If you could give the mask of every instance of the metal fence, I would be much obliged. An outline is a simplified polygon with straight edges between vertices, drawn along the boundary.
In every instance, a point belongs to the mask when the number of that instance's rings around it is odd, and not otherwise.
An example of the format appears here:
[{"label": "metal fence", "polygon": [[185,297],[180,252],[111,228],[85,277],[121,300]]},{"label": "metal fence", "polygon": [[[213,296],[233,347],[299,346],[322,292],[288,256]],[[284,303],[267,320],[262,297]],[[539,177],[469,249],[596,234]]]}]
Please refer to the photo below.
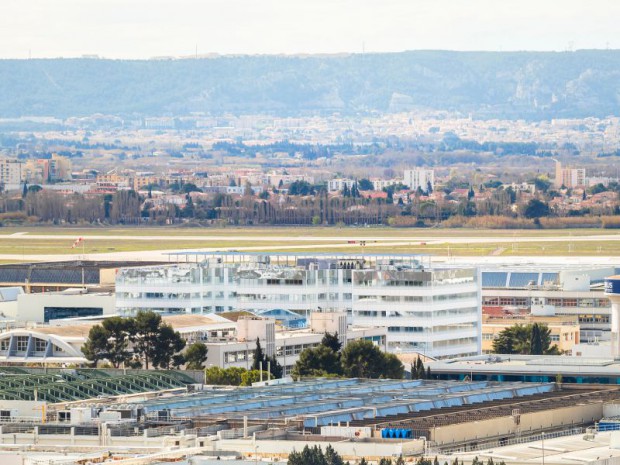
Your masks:
[{"label": "metal fence", "polygon": [[429,445],[427,453],[431,454],[434,453],[451,454],[468,452],[472,452],[499,447],[507,446],[526,443],[540,441],[544,439],[550,439],[567,436],[583,434],[585,430],[581,427],[573,427],[568,429],[546,433],[541,432],[536,434],[503,439],[498,439],[491,441],[474,443],[453,447],[446,447]]}]

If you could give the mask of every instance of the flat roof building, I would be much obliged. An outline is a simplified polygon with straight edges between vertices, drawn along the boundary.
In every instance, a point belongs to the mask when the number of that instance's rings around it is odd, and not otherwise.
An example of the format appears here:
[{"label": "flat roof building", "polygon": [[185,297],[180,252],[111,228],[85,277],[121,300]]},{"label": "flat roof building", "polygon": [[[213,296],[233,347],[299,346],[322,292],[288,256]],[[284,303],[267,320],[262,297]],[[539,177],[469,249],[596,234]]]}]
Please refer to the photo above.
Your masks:
[{"label": "flat roof building", "polygon": [[550,265],[546,266],[520,265],[509,264],[501,266],[486,266],[481,270],[482,282],[482,307],[500,307],[512,313],[530,312],[536,315],[576,317],[580,327],[579,341],[585,343],[597,343],[601,341],[609,341],[611,337],[611,303],[609,297],[603,293],[603,284],[606,277],[616,274],[616,268],[611,266],[567,265],[558,266]]},{"label": "flat roof building", "polygon": [[197,262],[191,263],[121,269],[116,278],[117,312],[123,315],[132,315],[142,309],[170,313],[215,313],[244,310],[254,312],[282,309],[307,316],[316,311],[346,312],[349,325],[387,328],[387,351],[404,353],[414,351],[436,357],[480,354],[480,283],[478,270],[474,267],[432,267],[424,263],[424,257],[408,255],[368,255],[212,253],[188,253],[184,256]]}]

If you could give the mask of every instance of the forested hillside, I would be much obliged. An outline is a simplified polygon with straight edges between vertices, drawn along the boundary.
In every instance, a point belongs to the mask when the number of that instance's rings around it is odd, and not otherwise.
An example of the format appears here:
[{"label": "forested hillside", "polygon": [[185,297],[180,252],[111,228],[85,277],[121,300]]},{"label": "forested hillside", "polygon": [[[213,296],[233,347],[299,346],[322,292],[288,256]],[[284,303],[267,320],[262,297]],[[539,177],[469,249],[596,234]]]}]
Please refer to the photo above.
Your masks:
[{"label": "forested hillside", "polygon": [[396,53],[323,56],[231,56],[198,59],[130,61],[90,59],[0,60],[0,117],[31,115],[67,117],[100,113],[124,115],[173,115],[201,112],[213,114],[234,113],[271,113],[275,115],[290,115],[339,112],[343,114],[355,114],[375,111],[391,112],[421,109],[452,110],[480,117],[525,118],[531,119],[620,115],[620,51],[600,51],[556,52],[468,52],[422,51]]}]

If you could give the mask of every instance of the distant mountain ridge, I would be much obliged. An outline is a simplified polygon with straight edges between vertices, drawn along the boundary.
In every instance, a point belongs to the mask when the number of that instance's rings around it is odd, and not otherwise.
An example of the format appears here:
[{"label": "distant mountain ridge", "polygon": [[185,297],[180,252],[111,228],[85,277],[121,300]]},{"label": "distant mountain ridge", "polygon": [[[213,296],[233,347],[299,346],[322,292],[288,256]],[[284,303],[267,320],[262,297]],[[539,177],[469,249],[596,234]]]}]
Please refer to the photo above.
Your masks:
[{"label": "distant mountain ridge", "polygon": [[455,111],[480,117],[543,119],[551,118],[620,115],[620,50],[584,50],[573,52],[466,52],[437,51],[319,56],[225,56],[215,58],[135,61],[96,59],[58,59],[0,60],[0,117],[37,116],[82,116],[96,113],[145,116],[180,115],[192,112],[291,115],[330,113],[352,114],[374,112],[393,112],[422,109]]}]

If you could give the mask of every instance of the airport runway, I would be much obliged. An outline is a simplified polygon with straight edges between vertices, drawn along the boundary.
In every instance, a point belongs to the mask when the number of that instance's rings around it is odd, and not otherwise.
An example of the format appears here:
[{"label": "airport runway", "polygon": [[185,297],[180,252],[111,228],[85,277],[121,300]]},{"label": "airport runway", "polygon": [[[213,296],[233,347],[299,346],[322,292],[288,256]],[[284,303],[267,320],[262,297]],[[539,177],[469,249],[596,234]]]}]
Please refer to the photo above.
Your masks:
[{"label": "airport runway", "polygon": [[477,243],[514,243],[571,241],[576,242],[601,241],[620,241],[620,233],[592,235],[580,235],[526,236],[500,236],[486,237],[466,236],[460,237],[431,235],[406,237],[400,236],[359,236],[343,234],[336,236],[299,236],[293,235],[279,236],[227,235],[148,235],[140,236],[81,234],[77,232],[72,234],[53,235],[22,233],[15,233],[7,235],[0,235],[0,239],[5,238],[13,240],[62,240],[73,241],[79,236],[88,241],[109,240],[136,241],[156,241],[160,242],[191,241],[201,242],[210,241],[268,242],[310,242],[314,243],[329,242],[363,241],[367,243],[384,242],[405,242],[406,244],[418,242],[450,244]]}]

